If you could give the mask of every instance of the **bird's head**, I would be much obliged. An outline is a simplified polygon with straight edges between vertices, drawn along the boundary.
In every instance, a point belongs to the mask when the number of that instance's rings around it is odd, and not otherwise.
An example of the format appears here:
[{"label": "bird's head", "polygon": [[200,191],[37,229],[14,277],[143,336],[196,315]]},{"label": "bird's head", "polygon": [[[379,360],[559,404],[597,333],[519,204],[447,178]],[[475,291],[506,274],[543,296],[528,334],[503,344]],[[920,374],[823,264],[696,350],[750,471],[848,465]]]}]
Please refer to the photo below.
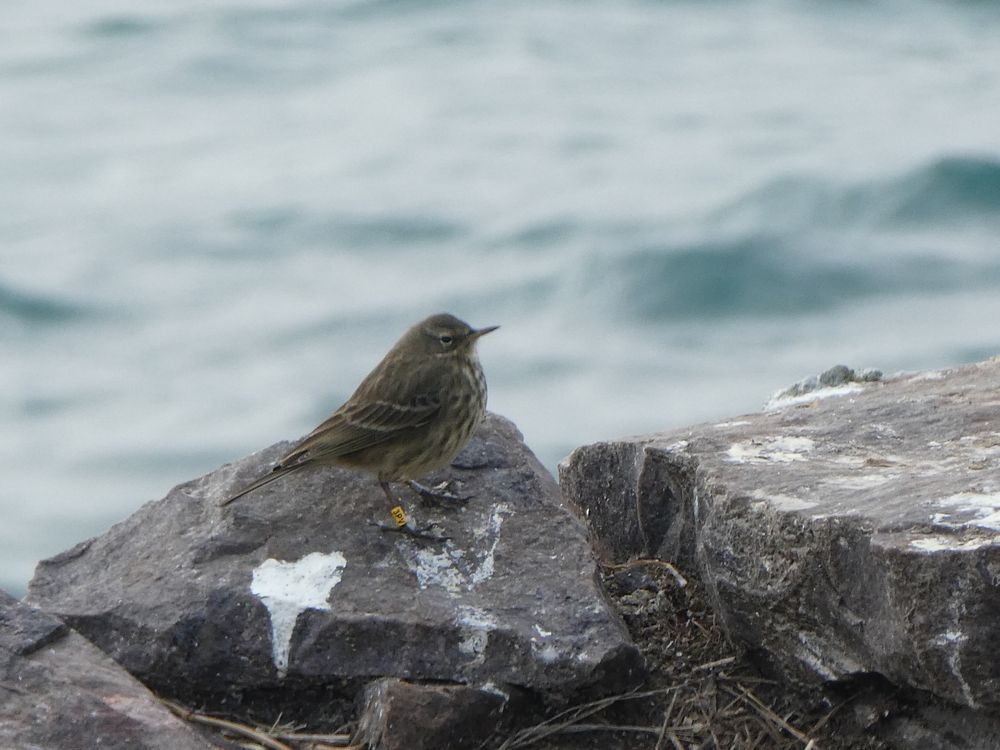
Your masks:
[{"label": "bird's head", "polygon": [[482,336],[497,329],[500,326],[492,326],[476,329],[451,314],[443,313],[431,316],[412,327],[399,343],[409,350],[430,354],[439,354],[468,351],[473,349],[477,340]]}]

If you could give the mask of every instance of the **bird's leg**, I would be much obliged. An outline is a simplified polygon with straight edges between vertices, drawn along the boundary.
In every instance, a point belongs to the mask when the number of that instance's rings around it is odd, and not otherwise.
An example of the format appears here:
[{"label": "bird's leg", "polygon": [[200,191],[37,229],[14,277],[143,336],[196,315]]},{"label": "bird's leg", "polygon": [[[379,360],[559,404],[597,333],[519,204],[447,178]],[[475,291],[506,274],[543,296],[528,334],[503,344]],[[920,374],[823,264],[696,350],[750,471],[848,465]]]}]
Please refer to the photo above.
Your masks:
[{"label": "bird's leg", "polygon": [[471,496],[461,496],[448,491],[446,482],[433,488],[427,487],[413,480],[406,480],[406,484],[421,497],[422,502],[425,506],[444,507],[463,504],[469,500]]},{"label": "bird's leg", "polygon": [[403,533],[418,539],[439,542],[447,541],[450,537],[431,533],[432,526],[418,527],[414,524],[412,516],[408,516],[405,510],[393,495],[389,483],[380,480],[379,484],[392,507],[390,511],[394,522],[392,526],[386,524],[374,523],[381,531]]}]

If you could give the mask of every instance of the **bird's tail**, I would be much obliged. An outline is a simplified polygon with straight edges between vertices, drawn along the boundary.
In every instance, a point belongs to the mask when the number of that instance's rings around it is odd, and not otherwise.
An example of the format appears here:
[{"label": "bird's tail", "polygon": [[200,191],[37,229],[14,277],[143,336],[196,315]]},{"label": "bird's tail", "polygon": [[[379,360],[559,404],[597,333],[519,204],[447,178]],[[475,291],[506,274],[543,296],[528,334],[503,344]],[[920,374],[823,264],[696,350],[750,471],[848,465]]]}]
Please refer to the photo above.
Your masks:
[{"label": "bird's tail", "polygon": [[280,478],[301,468],[305,465],[300,463],[287,466],[276,466],[271,472],[245,487],[223,501],[219,505],[220,507],[225,506],[231,503],[247,494]]}]

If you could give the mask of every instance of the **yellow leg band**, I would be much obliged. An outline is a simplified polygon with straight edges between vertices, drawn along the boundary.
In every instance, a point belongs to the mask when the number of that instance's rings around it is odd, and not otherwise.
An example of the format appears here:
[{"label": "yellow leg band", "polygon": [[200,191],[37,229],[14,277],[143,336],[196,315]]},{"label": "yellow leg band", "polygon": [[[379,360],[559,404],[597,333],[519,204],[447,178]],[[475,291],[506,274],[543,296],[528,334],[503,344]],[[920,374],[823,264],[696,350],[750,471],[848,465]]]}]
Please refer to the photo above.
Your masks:
[{"label": "yellow leg band", "polygon": [[402,507],[397,505],[390,510],[390,512],[394,520],[398,527],[404,527],[407,523],[407,516],[405,511]]}]

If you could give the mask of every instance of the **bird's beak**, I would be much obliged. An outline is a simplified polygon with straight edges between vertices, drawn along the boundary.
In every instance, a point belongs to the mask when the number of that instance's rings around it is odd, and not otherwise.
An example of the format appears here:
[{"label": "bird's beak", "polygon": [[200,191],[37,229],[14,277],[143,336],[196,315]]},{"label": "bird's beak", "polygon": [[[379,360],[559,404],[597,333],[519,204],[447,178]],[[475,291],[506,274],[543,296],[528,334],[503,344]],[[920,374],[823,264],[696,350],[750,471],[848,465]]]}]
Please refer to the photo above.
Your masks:
[{"label": "bird's beak", "polygon": [[472,339],[475,340],[482,336],[498,329],[501,326],[489,326],[473,331],[471,334]]}]

